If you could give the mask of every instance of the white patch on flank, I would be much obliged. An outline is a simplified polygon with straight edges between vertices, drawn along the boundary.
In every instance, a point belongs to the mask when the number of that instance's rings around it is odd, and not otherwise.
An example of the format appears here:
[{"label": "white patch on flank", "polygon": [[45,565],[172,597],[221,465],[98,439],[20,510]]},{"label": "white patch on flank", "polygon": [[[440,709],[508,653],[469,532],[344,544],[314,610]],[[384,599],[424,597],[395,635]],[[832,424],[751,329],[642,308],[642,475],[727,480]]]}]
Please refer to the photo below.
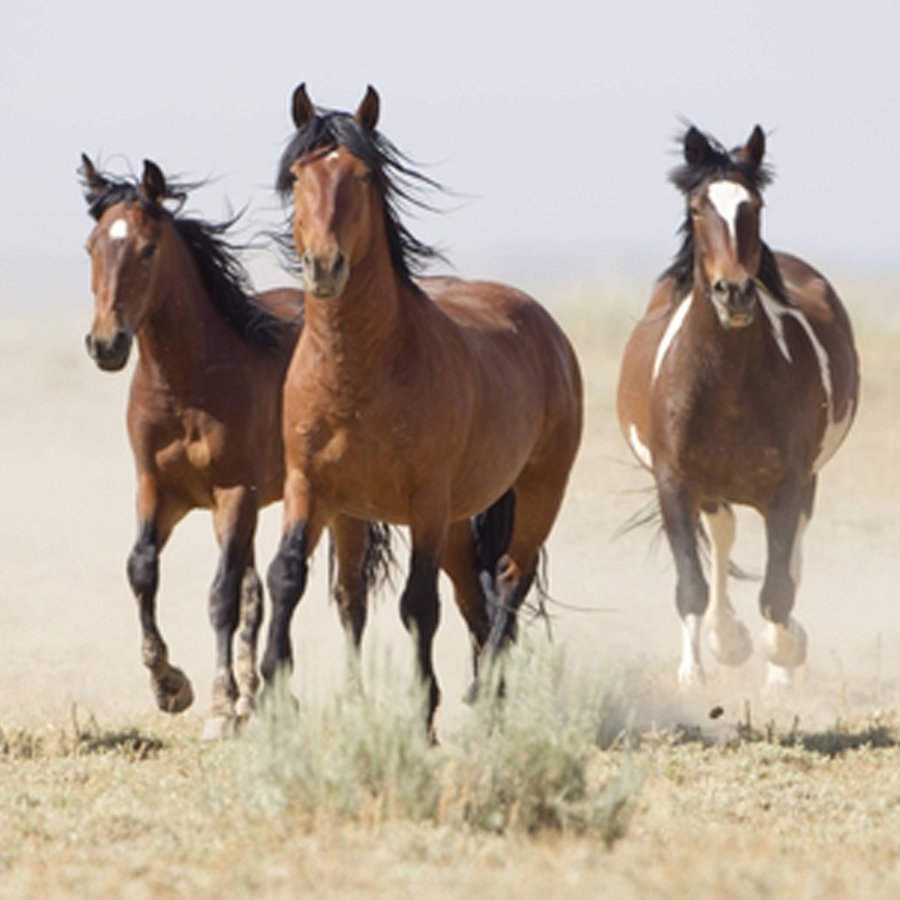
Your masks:
[{"label": "white patch on flank", "polygon": [[123,218],[118,218],[110,226],[108,230],[109,237],[114,240],[124,240],[128,235],[128,222]]},{"label": "white patch on flank", "polygon": [[706,192],[711,203],[718,213],[726,223],[734,241],[736,233],[736,218],[739,206],[751,199],[748,191],[742,184],[729,180],[721,180],[711,184]]},{"label": "white patch on flank", "polygon": [[819,367],[820,379],[826,402],[826,429],[812,470],[817,472],[833,454],[842,442],[848,431],[853,418],[854,407],[851,402],[842,420],[834,421],[834,391],[829,358],[826,350],[818,338],[809,322],[799,309],[785,306],[777,302],[762,289],[760,295],[762,307],[770,322],[773,335],[783,355],[788,362],[793,362],[784,333],[784,316],[790,317],[800,324],[815,354]]},{"label": "white patch on flank", "polygon": [[649,469],[652,469],[652,456],[648,448],[641,440],[636,426],[633,424],[629,426],[628,438],[631,448],[641,463]]},{"label": "white patch on flank", "polygon": [[664,358],[682,325],[691,305],[693,298],[692,294],[686,297],[672,316],[659,344],[655,356],[651,384],[655,381]]}]

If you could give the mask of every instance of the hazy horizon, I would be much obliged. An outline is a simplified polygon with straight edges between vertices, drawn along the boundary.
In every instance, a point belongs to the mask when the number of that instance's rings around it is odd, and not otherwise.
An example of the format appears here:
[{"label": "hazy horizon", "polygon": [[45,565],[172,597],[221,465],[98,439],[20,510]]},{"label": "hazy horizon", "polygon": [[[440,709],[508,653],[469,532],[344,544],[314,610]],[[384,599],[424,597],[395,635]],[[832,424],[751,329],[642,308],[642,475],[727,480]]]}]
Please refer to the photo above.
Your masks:
[{"label": "hazy horizon", "polygon": [[[900,8],[888,2],[865,0],[850,7],[768,1],[712,7],[694,0],[673,4],[647,1],[614,10],[567,1],[513,15],[470,0],[427,12],[411,1],[308,9],[263,2],[240,14],[164,0],[134,15],[105,0],[86,8],[56,0],[14,5],[0,34],[6,187],[0,220],[0,303],[3,307],[91,303],[83,243],[90,227],[75,174],[82,151],[119,172],[152,157],[166,172],[211,181],[191,198],[190,208],[213,220],[247,206],[243,237],[279,222],[282,213],[272,188],[276,163],[291,129],[287,106],[294,86],[304,80],[315,103],[352,110],[369,82],[382,94],[381,130],[452,193],[432,198],[445,212],[411,220],[412,231],[443,248],[459,275],[501,278],[527,287],[538,282],[590,283],[654,277],[676,250],[683,203],[666,176],[678,159],[676,137],[687,119],[730,146],[742,142],[757,122],[764,126],[777,179],[767,192],[763,235],[774,248],[790,249],[834,277],[894,277],[900,269],[896,215],[900,193],[892,174],[900,137],[900,58],[894,47]],[[250,267],[258,283],[283,280],[273,254],[256,255]]]}]

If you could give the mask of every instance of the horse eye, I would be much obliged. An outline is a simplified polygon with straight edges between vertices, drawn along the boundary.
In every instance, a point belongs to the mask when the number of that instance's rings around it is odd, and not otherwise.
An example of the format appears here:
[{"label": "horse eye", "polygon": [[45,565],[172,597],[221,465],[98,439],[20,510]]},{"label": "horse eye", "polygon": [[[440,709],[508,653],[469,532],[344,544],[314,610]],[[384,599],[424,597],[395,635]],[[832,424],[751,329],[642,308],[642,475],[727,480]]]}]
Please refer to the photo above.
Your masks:
[{"label": "horse eye", "polygon": [[141,250],[139,255],[142,262],[149,262],[157,250],[157,245],[154,241],[144,246]]},{"label": "horse eye", "polygon": [[371,170],[367,170],[358,175],[360,182],[364,185],[371,185],[374,181],[374,175]]}]

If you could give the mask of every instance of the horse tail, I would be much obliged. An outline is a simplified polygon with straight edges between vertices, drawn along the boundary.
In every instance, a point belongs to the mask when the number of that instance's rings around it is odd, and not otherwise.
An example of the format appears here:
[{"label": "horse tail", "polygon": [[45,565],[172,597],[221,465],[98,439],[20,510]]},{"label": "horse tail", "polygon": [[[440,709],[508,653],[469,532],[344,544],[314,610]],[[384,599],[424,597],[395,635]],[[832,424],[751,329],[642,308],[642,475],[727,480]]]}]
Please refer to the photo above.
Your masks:
[{"label": "horse tail", "polygon": [[[398,565],[392,548],[391,529],[387,524],[367,520],[367,541],[362,564],[362,578],[365,589],[369,592],[391,582],[392,572]],[[328,583],[330,588],[334,588],[337,576],[334,541],[329,531],[328,560]]]},{"label": "horse tail", "polygon": [[397,561],[392,547],[390,526],[384,523],[368,521],[367,526],[368,539],[363,564],[363,578],[368,592],[391,581],[392,572],[397,566]]},{"label": "horse tail", "polygon": [[487,583],[492,591],[498,563],[510,546],[515,516],[515,492],[510,488],[487,509],[472,518],[471,525],[476,561],[476,565],[479,581],[483,586]]}]

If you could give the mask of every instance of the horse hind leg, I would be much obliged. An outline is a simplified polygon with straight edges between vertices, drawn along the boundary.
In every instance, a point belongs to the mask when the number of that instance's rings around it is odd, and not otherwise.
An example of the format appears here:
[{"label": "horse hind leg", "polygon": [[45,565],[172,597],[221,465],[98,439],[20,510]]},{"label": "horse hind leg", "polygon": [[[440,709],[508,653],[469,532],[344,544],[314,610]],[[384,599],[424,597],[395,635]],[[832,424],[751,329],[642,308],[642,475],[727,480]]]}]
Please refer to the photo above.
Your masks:
[{"label": "horse hind leg", "polygon": [[156,620],[156,599],[159,581],[159,555],[171,528],[167,528],[165,534],[160,535],[159,530],[152,520],[146,520],[139,530],[137,539],[129,555],[126,568],[129,583],[138,602],[139,616],[142,632],[142,655],[144,664],[150,672],[152,689],[157,706],[163,711],[174,714],[182,712],[193,703],[193,692],[190,681],[182,671],[169,663],[167,646],[158,628]]},{"label": "horse hind leg", "polygon": [[707,641],[712,653],[720,663],[730,666],[740,666],[750,658],[753,646],[749,630],[736,616],[728,596],[727,586],[730,552],[735,540],[735,516],[729,504],[719,503],[715,507],[701,510],[701,520],[711,543],[711,603],[706,616],[708,627]]},{"label": "horse hind leg", "polygon": [[257,651],[258,637],[263,615],[263,595],[262,584],[252,560],[246,568],[241,586],[240,614],[236,637],[234,671],[238,694],[234,707],[234,715],[239,722],[247,720],[256,710],[256,696],[260,681],[257,669]]}]

